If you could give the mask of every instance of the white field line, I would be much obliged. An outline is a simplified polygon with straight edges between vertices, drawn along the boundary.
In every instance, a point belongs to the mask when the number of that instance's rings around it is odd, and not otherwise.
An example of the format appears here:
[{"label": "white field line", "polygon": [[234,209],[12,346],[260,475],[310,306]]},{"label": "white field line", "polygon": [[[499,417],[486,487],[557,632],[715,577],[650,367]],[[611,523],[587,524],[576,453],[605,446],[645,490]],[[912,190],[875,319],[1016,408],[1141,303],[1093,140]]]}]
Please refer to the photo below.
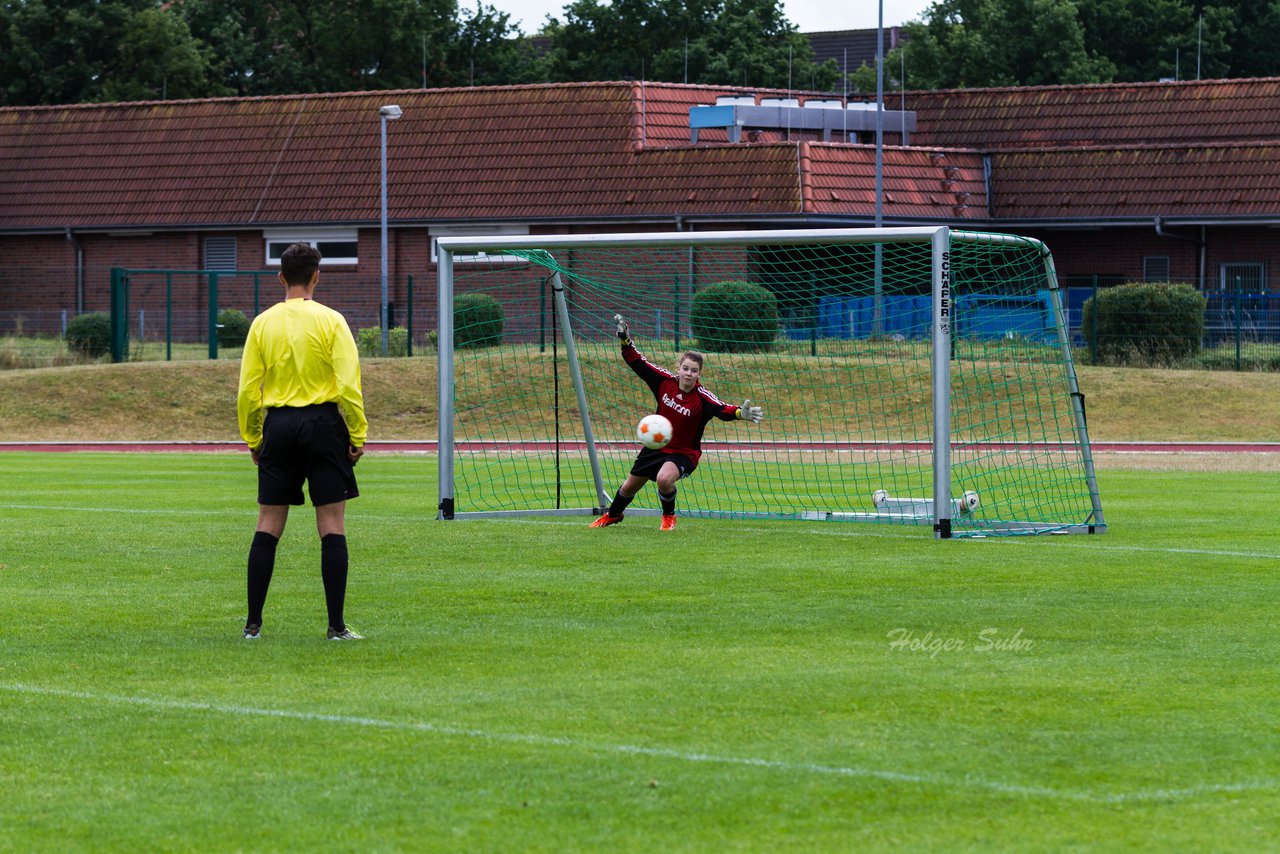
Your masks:
[{"label": "white field line", "polygon": [[[982,544],[1027,544],[1052,540],[1057,548],[1073,546],[1086,547],[1091,551],[1116,552],[1139,552],[1266,560],[1280,560],[1280,553],[1271,553],[1171,547],[1152,547],[1109,544],[1090,536],[1054,537],[1044,536],[1036,537],[957,538],[956,543],[968,543],[978,547]],[[255,517],[253,509],[235,510],[183,509],[149,509],[58,505],[0,504],[0,510],[12,510],[149,515]],[[905,535],[901,530],[883,531],[864,524],[850,523],[828,530],[808,529],[810,534],[816,536],[863,538],[900,538]],[[387,522],[419,524],[424,521],[435,521],[434,517],[405,515],[365,514],[354,512],[349,514],[348,520],[360,524]],[[500,520],[462,520],[457,524],[548,525],[572,524],[571,520],[510,517]],[[776,533],[776,529],[742,525],[735,529],[754,533]],[[306,508],[299,508],[297,512],[304,512]],[[923,530],[917,525],[913,530]],[[927,532],[920,535],[927,538]]]},{"label": "white field line", "polygon": [[[1036,536],[992,537],[975,538],[971,537],[958,537],[952,542],[967,544],[976,547],[1002,545],[1010,547],[1029,546],[1036,543],[1053,542],[1053,548],[1077,547],[1086,548],[1090,551],[1119,552],[1144,552],[1258,559],[1263,560],[1280,560],[1280,553],[1253,552],[1175,547],[1133,546],[1103,542],[1104,537],[1083,535],[1055,536],[1048,534]],[[885,531],[866,532],[859,530],[840,529],[831,531],[815,530],[810,532],[817,536],[852,537],[875,536],[888,537],[902,535],[898,532],[892,533]],[[747,530],[764,533],[764,529],[756,528]],[[926,539],[931,537],[926,530]]]},{"label": "white field line", "polygon": [[147,508],[125,508],[97,506],[93,507],[62,505],[0,504],[0,509],[7,510],[48,511],[59,511],[81,513],[99,512],[113,514],[160,515],[198,515],[202,516],[221,515],[256,516],[256,511],[251,509],[235,510],[180,509],[174,508],[155,509]]},{"label": "white field line", "polygon": [[[1154,547],[1115,545],[1102,544],[1093,547],[1105,551],[1148,552],[1168,554],[1177,554],[1196,555],[1216,557],[1234,557],[1267,560],[1280,560],[1280,553],[1270,553],[1167,547]],[[1023,540],[1028,538],[1019,538]]]},{"label": "white field line", "polygon": [[1097,792],[1011,784],[972,775],[956,776],[710,754],[658,747],[592,742],[563,737],[534,734],[498,732],[453,725],[207,703],[76,691],[17,683],[0,684],[0,690],[22,694],[134,706],[170,711],[211,713],[221,715],[269,718],[410,732],[599,753],[649,757],[685,762],[756,768],[802,774],[871,779],[956,790],[973,789],[1030,798],[1092,802],[1109,804],[1187,800],[1207,795],[1277,790],[1280,780],[1264,779],[1238,783],[1205,783],[1183,788],[1140,789],[1127,792]]},{"label": "white field line", "polygon": [[[1082,535],[1054,536],[1053,535],[975,538],[971,537],[958,537],[953,542],[957,544],[969,544],[973,547],[992,546],[999,544],[1028,546],[1035,543],[1053,542],[1055,548],[1074,546],[1096,551],[1123,551],[1247,558],[1266,560],[1280,560],[1280,553],[1253,552],[1167,547],[1128,546],[1103,542],[1103,537]],[[931,539],[931,534],[922,526],[894,525],[892,531],[877,528],[865,523],[819,523],[832,526],[829,530],[809,528],[808,533],[814,536],[864,538],[905,538],[913,532],[921,535],[923,539]],[[501,520],[501,524],[546,525],[567,524],[563,519],[545,519],[513,517]],[[756,533],[776,533],[777,529],[743,524],[735,526],[734,530]],[[465,525],[498,520],[464,520]]]}]

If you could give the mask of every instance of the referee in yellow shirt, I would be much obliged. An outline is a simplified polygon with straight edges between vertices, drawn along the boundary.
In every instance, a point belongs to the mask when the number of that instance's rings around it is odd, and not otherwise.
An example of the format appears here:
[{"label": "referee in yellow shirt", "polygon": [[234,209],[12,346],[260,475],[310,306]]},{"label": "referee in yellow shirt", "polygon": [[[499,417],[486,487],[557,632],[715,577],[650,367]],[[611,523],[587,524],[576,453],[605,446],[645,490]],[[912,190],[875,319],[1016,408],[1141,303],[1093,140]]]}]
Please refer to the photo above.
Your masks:
[{"label": "referee in yellow shirt", "polygon": [[264,311],[252,322],[243,352],[237,403],[239,430],[258,469],[259,518],[249,554],[247,578],[248,610],[244,638],[260,638],[262,612],[274,567],[276,548],[286,524],[290,505],[303,505],[303,481],[307,484],[321,542],[321,571],[328,613],[328,640],[356,640],[362,637],[345,624],[343,612],[348,571],[348,552],[345,534],[345,502],[359,495],[353,467],[362,455],[367,433],[357,348],[344,316],[312,299],[319,275],[320,253],[308,244],[295,243],[283,252],[279,277],[286,290],[285,300]]}]

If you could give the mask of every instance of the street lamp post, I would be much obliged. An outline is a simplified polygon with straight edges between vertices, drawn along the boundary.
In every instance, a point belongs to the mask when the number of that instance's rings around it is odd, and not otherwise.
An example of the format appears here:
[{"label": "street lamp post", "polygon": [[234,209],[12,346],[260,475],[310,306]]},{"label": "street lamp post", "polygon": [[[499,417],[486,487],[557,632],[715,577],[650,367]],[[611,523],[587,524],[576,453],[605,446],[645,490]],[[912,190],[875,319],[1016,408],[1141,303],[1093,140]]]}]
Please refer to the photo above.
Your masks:
[{"label": "street lamp post", "polygon": [[401,118],[402,112],[400,106],[392,104],[379,107],[381,130],[381,234],[380,283],[381,287],[380,318],[381,335],[380,354],[387,357],[389,350],[388,243],[388,193],[387,170],[387,121]]},{"label": "street lamp post", "polygon": [[[876,34],[876,96],[874,224],[877,229],[883,226],[884,169],[883,156],[884,97],[883,56],[884,2],[879,0],[878,7],[878,22]],[[874,289],[872,331],[877,337],[883,333],[884,294],[883,289],[883,244],[876,242],[874,249]]]}]

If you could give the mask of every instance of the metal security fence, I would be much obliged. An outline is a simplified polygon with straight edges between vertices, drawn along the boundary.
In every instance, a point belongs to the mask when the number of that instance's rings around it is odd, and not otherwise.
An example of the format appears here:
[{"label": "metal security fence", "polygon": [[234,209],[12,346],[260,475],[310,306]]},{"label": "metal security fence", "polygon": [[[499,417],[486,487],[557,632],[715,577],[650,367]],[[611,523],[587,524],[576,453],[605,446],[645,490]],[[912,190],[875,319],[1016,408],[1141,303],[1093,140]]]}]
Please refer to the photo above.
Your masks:
[{"label": "metal security fence", "polygon": [[[111,272],[111,357],[113,361],[239,358],[244,338],[233,329],[226,313],[237,312],[250,322],[260,311],[281,299],[277,271],[228,271],[114,268]],[[362,303],[351,305],[326,299],[325,303],[343,312],[354,334],[380,324],[380,305]],[[413,322],[413,276],[406,283],[408,299],[405,311],[409,325]],[[396,324],[397,308],[393,303],[388,310],[392,325]]]},{"label": "metal security fence", "polygon": [[[281,298],[275,270],[228,271],[91,267],[86,271],[88,298],[82,312],[76,310],[73,288],[66,288],[66,305],[16,309],[11,298],[0,302],[0,370],[61,366],[108,359],[122,361],[238,359],[241,347],[222,333],[218,313],[233,308],[249,319]],[[1129,362],[1131,367],[1280,372],[1280,291],[1247,291],[1239,280],[1232,289],[1203,292],[1206,302],[1200,351],[1172,363]],[[814,298],[804,311],[783,311],[782,339],[818,343],[826,339],[914,336],[920,298],[905,294],[884,302],[879,315],[866,297],[826,295]],[[389,325],[396,330],[392,355],[433,356],[437,313],[434,281],[426,272],[394,282],[393,292],[401,297],[389,305]],[[1013,299],[986,299],[956,304],[958,335],[988,339],[1028,334],[1029,318],[1046,317],[1046,300],[1038,292]],[[1095,329],[1085,328],[1083,305],[1099,291],[1129,281],[1121,276],[1060,277],[1062,305],[1078,365],[1102,364],[1096,355],[1107,348]],[[342,311],[358,340],[365,344],[381,338],[371,333],[381,323],[375,282],[360,289],[373,298],[332,290],[324,301]],[[110,347],[103,356],[86,355],[67,346],[67,329],[81,313],[104,314],[113,321]],[[659,335],[688,336],[688,304],[692,294],[678,288],[679,299],[633,321]],[[506,317],[506,335],[513,340],[547,341],[550,303],[543,294],[543,309],[527,317]],[[0,275],[10,280],[9,293],[16,293],[24,279],[48,279],[47,270],[7,268]],[[377,345],[362,348],[366,356],[379,355]]]},{"label": "metal security fence", "polygon": [[276,271],[231,271],[112,268],[110,281],[111,359],[116,362],[152,358],[175,359],[218,358],[221,349],[234,349],[238,353],[243,340],[230,340],[223,334],[219,313],[235,309],[250,319],[259,313],[263,305],[265,287],[271,288],[267,300],[274,302],[277,295]]},{"label": "metal security fence", "polygon": [[[170,361],[239,358],[240,343],[230,341],[218,315],[230,309],[241,313],[249,320],[282,298],[276,270],[224,270],[127,268],[92,265],[85,266],[83,287],[59,268],[9,265],[0,267],[0,370],[43,368],[107,361]],[[378,282],[340,279],[326,289],[323,302],[343,312],[353,331],[379,326]],[[429,312],[414,309],[410,299],[390,306],[393,325],[413,324],[415,343],[426,344],[428,329],[434,327],[434,300],[428,298]],[[72,347],[67,336],[85,316],[100,318],[111,327],[101,350]],[[395,291],[404,294],[403,283]]]},{"label": "metal security fence", "polygon": [[[1243,371],[1280,371],[1280,292],[1249,293],[1239,290],[1202,293],[1206,302],[1198,351],[1175,360],[1149,360],[1136,355],[1125,362],[1126,366]],[[783,335],[790,340],[810,341],[816,347],[821,340],[885,337],[905,339],[919,338],[927,327],[928,298],[915,295],[897,295],[879,302],[864,296],[821,296],[809,312],[784,317]],[[956,298],[954,310],[957,337],[990,340],[1012,337],[1044,339],[1052,327],[1048,290],[1015,296]],[[1122,284],[1118,279],[1105,285],[1062,288],[1061,295],[1070,339],[1080,364],[1117,364],[1099,355],[1114,350],[1096,324],[1086,325],[1083,306],[1107,286]],[[1137,319],[1158,326],[1155,314]]]},{"label": "metal security fence", "polygon": [[[1280,292],[1245,292],[1237,279],[1235,289],[1201,292],[1206,302],[1199,350],[1173,362],[1153,365],[1137,360],[1130,366],[1242,371],[1280,371]],[[1071,287],[1063,289],[1063,303],[1073,344],[1081,350],[1079,361],[1084,364],[1099,364],[1099,352],[1108,349],[1095,323],[1091,328],[1084,321],[1083,306],[1105,286],[1100,281],[1089,287]]]}]

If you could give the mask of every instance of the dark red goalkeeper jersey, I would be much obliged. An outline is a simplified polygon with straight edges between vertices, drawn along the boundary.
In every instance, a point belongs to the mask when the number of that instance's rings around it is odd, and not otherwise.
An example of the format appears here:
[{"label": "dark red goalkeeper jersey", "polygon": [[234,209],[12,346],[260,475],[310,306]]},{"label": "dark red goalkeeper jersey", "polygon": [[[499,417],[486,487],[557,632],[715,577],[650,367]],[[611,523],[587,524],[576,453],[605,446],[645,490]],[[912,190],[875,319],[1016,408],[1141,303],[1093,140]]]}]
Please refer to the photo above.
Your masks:
[{"label": "dark red goalkeeper jersey", "polygon": [[700,443],[707,423],[713,418],[729,421],[736,420],[738,407],[723,402],[700,384],[688,393],[681,392],[678,380],[671,372],[648,361],[631,343],[622,345],[623,357],[632,370],[647,384],[653,393],[657,404],[655,412],[669,418],[673,427],[671,442],[661,450],[665,453],[685,455],[697,466],[701,454]]}]

